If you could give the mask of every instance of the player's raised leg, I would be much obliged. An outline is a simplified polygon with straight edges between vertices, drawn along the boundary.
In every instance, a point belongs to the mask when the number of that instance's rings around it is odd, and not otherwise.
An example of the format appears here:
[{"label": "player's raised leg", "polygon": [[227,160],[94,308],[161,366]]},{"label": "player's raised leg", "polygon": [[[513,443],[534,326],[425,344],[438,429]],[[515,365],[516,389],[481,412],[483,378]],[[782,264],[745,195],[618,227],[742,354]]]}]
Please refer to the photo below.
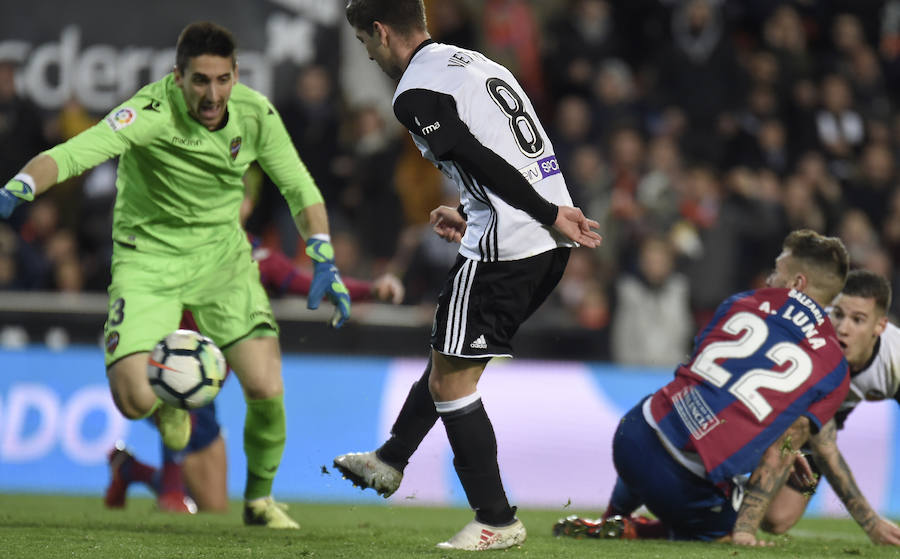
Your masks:
[{"label": "player's raised leg", "polygon": [[286,421],[283,397],[283,387],[280,352],[278,341],[272,330],[262,330],[263,336],[246,338],[225,349],[226,358],[241,382],[247,405],[244,429],[244,448],[247,459],[247,479],[245,489],[244,522],[249,525],[263,525],[273,528],[300,528],[271,497],[273,482],[281,460],[286,440]]},{"label": "player's raised leg", "polygon": [[341,473],[355,485],[363,489],[371,488],[386,498],[396,492],[400,485],[404,470],[413,454],[439,418],[429,388],[429,378],[431,371],[430,358],[421,378],[414,382],[392,427],[390,438],[380,447],[374,451],[343,454],[335,458],[334,465]]},{"label": "player's raised leg", "polygon": [[115,404],[123,415],[131,420],[153,416],[166,446],[174,450],[180,450],[186,446],[190,437],[190,420],[188,412],[162,403],[153,391],[148,381],[147,368],[149,353],[162,338],[177,328],[182,314],[181,301],[171,295],[178,292],[182,279],[178,273],[160,274],[157,270],[171,270],[171,258],[143,254],[117,244],[114,248],[112,261],[113,279],[108,289],[109,299],[107,320],[104,326],[105,344],[105,360],[109,385]]},{"label": "player's raised leg", "polygon": [[121,413],[129,419],[141,419],[153,415],[165,445],[174,450],[180,450],[186,446],[190,437],[191,425],[188,412],[161,402],[153,391],[147,379],[147,361],[149,353],[141,352],[129,355],[113,363],[108,370],[108,379],[114,402]]}]

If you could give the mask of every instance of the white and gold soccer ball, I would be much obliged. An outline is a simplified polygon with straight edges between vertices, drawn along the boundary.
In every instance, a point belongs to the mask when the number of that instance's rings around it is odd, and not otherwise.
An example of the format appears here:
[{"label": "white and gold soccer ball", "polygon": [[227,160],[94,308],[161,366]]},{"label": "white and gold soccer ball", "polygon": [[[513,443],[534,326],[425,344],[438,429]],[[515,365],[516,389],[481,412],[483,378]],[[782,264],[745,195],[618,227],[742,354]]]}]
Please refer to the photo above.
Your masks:
[{"label": "white and gold soccer ball", "polygon": [[150,384],[157,396],[166,403],[179,408],[190,409],[202,407],[212,402],[223,384],[227,371],[226,361],[221,351],[210,338],[191,330],[179,329],[168,335],[156,345],[150,355],[147,372]]}]

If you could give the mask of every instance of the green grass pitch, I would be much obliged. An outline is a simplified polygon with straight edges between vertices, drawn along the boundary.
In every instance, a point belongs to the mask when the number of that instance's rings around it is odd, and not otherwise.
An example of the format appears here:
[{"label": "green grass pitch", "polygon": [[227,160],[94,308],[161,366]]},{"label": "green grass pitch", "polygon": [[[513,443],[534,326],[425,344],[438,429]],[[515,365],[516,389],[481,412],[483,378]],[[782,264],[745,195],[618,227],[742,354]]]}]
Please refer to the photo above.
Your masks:
[{"label": "green grass pitch", "polygon": [[[117,511],[105,510],[99,497],[85,497],[0,494],[0,556],[8,559],[29,558],[262,558],[382,558],[463,557],[471,554],[438,550],[434,546],[460,529],[472,517],[469,510],[382,505],[290,503],[290,514],[302,524],[301,531],[279,531],[242,526],[240,502],[232,502],[229,514],[202,514],[189,517],[156,512],[152,499],[131,498],[126,509]],[[900,550],[872,546],[859,527],[851,519],[811,519],[802,521],[789,536],[771,537],[777,547],[748,549],[719,544],[555,539],[551,534],[551,524],[560,517],[577,511],[562,509],[554,511],[522,510],[520,516],[530,532],[523,547],[485,553],[488,557],[519,558],[698,558],[899,557]]]}]

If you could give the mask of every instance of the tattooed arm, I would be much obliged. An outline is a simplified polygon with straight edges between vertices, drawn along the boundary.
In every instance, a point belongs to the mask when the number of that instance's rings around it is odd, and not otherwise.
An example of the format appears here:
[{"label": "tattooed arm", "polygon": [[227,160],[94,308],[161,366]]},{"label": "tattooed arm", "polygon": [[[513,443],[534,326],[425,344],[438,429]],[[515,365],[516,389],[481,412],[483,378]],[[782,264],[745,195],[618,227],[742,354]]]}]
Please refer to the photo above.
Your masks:
[{"label": "tattooed arm", "polygon": [[774,496],[782,487],[790,474],[793,463],[799,449],[809,437],[809,419],[802,417],[796,420],[781,437],[766,450],[750,478],[732,533],[732,542],[739,545],[767,545],[766,541],[756,540],[756,534]]},{"label": "tattooed arm", "polygon": [[816,434],[810,438],[810,445],[817,465],[848,511],[875,544],[900,545],[900,527],[876,513],[858,487],[853,476],[836,443],[836,425],[833,418]]}]

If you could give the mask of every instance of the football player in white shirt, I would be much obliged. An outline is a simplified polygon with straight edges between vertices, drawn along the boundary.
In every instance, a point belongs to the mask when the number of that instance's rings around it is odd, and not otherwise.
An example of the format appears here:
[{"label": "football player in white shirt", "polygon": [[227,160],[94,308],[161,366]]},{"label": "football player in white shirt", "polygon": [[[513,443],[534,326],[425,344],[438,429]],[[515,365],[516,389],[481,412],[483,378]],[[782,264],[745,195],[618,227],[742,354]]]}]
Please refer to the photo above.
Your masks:
[{"label": "football player in white shirt", "polygon": [[369,55],[389,77],[399,80],[393,103],[395,116],[407,127],[421,153],[459,186],[460,208],[438,207],[430,213],[435,232],[447,241],[460,242],[459,255],[440,294],[431,339],[431,356],[425,374],[413,386],[393,426],[390,439],[376,451],[337,456],[334,466],[357,485],[371,487],[386,497],[398,489],[407,461],[440,416],[454,454],[454,465],[476,518],[446,542],[437,545],[442,548],[474,550],[507,548],[524,542],[527,532],[508,501],[500,478],[495,434],[477,391],[477,382],[491,357],[512,355],[511,339],[519,327],[540,305],[559,282],[572,246],[598,247],[602,238],[592,230],[598,223],[585,217],[572,203],[552,145],[524,91],[506,68],[487,59],[480,53],[432,41],[427,33],[423,0],[349,0],[346,17]]},{"label": "football player in white shirt", "polygon": [[[900,404],[900,328],[888,322],[887,313],[891,300],[891,287],[883,277],[868,271],[856,270],[850,273],[844,287],[833,303],[830,316],[851,372],[851,385],[848,395],[835,416],[835,422],[828,422],[832,429],[841,429],[849,413],[863,400],[873,401],[894,399]],[[816,469],[827,476],[830,484],[849,512],[875,544],[900,545],[900,527],[879,515],[862,494],[848,466],[836,444],[831,444],[828,452],[821,455],[814,463]],[[819,482],[812,469],[800,467],[776,495],[766,513],[762,529],[777,534],[786,532],[800,519]],[[806,465],[806,461],[798,460],[794,467]],[[833,433],[830,440],[836,440]]]}]

